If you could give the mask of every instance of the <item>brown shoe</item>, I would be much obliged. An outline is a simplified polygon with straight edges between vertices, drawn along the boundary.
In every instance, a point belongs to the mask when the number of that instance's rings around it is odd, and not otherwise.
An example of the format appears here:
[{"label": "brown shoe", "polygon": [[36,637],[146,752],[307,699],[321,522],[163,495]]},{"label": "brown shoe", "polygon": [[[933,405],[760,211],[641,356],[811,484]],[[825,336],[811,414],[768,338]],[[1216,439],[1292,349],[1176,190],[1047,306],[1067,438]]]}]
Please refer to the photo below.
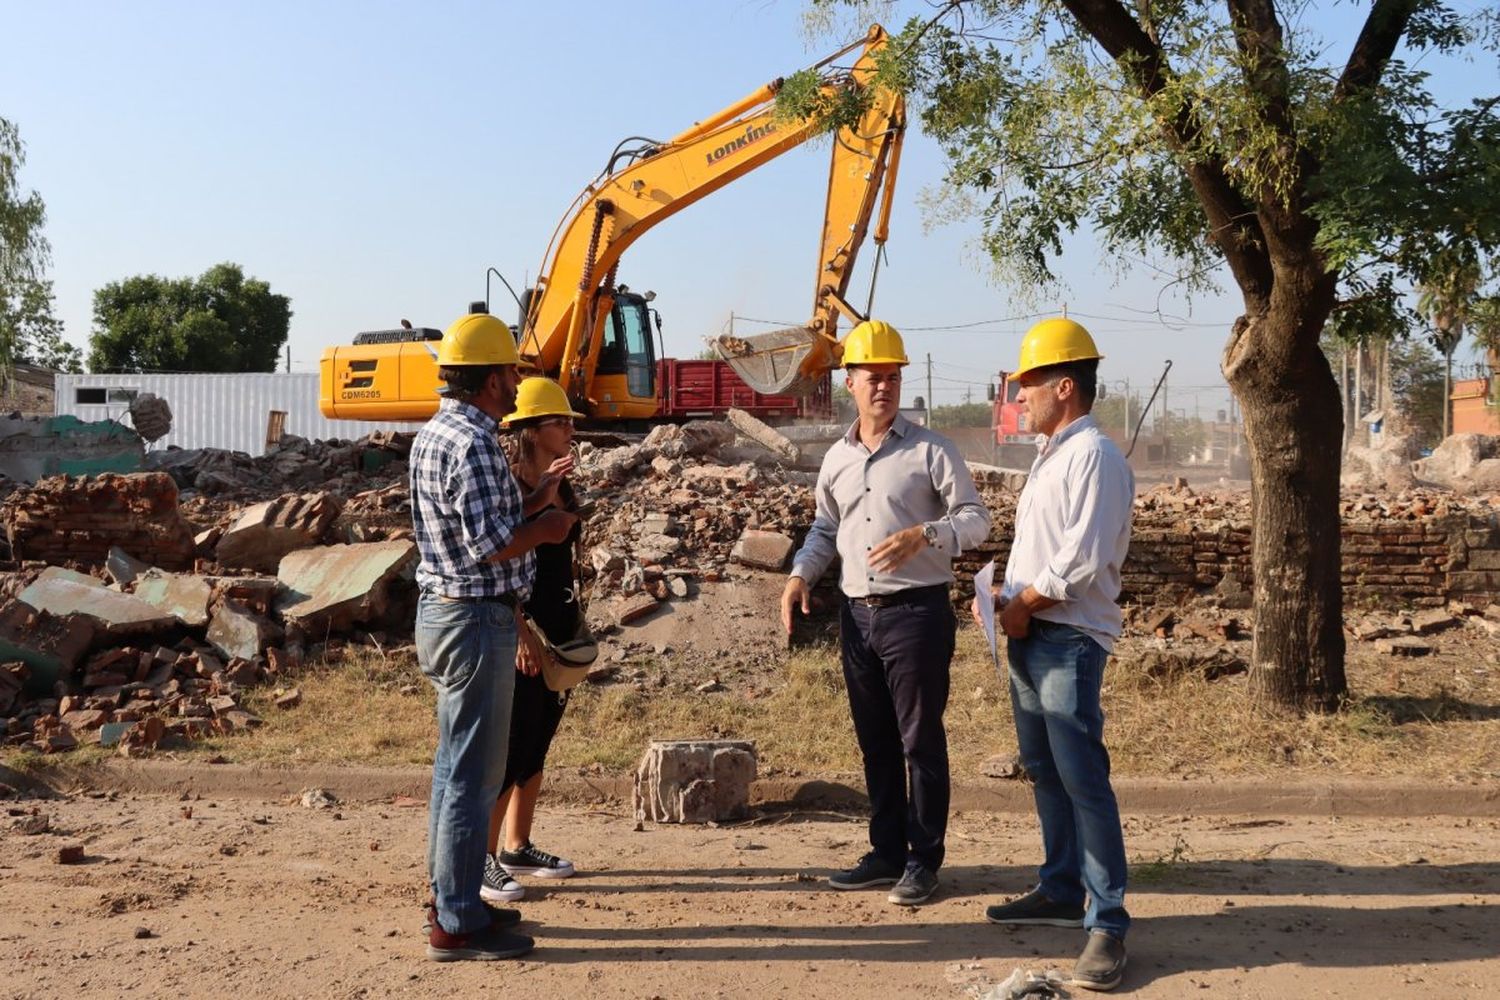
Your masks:
[{"label": "brown shoe", "polygon": [[[522,915],[520,910],[495,906],[486,902],[485,905],[489,912],[492,927],[501,929],[513,926],[522,921]],[[431,896],[425,905],[424,914],[424,922],[421,928],[423,933],[428,933],[437,922],[435,901]]]},{"label": "brown shoe", "polygon": [[517,934],[490,926],[469,934],[449,934],[435,921],[429,931],[427,956],[430,960],[442,962],[471,960],[482,961],[493,961],[520,957],[532,951],[536,944],[531,937]]},{"label": "brown shoe", "polygon": [[1126,950],[1123,942],[1102,931],[1095,930],[1090,933],[1087,944],[1076,963],[1072,976],[1071,984],[1087,989],[1097,991],[1109,991],[1120,983],[1126,963]]}]

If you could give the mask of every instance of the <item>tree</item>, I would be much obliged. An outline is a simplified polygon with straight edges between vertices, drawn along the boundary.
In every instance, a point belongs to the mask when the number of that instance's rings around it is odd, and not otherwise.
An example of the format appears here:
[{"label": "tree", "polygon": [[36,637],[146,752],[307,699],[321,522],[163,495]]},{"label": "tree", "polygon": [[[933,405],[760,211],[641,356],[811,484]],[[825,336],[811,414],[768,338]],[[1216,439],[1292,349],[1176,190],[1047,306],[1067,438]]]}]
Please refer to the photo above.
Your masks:
[{"label": "tree", "polygon": [[1471,258],[1451,259],[1446,253],[1429,265],[1429,275],[1419,291],[1417,310],[1432,324],[1432,343],[1443,356],[1444,372],[1441,423],[1442,438],[1449,436],[1451,423],[1452,357],[1462,338],[1474,307],[1480,281],[1478,262]]},{"label": "tree", "polygon": [[45,204],[37,192],[22,193],[18,175],[25,162],[25,151],[16,125],[0,117],[0,369],[7,371],[15,361],[25,361],[69,371],[79,371],[79,350],[61,338],[61,325],[52,314],[52,285],[44,277],[50,258],[50,246],[42,232],[45,221]]},{"label": "tree", "polygon": [[932,407],[932,428],[939,429],[970,427],[986,427],[991,425],[993,418],[993,409],[990,403],[968,403]]},{"label": "tree", "polygon": [[1450,386],[1444,359],[1437,356],[1431,346],[1416,337],[1395,341],[1390,345],[1391,393],[1397,408],[1405,414],[1410,433],[1419,447],[1431,448],[1440,442],[1447,432],[1445,418],[1449,409]]},{"label": "tree", "polygon": [[223,263],[208,269],[201,277],[172,279],[151,275],[133,277],[108,285],[96,292],[89,364],[90,371],[219,372],[274,372],[287,337],[291,314],[288,297],[272,293],[267,282],[245,277],[239,264]]},{"label": "tree", "polygon": [[[1452,111],[1439,108],[1397,52],[1495,45],[1493,11],[1463,19],[1437,0],[1375,0],[1346,59],[1330,66],[1305,9],[1285,15],[1269,0],[1049,0],[946,0],[896,35],[879,71],[887,83],[907,90],[947,158],[948,208],[978,216],[997,274],[1026,289],[1047,286],[1065,234],[1087,224],[1114,261],[1150,260],[1174,267],[1188,292],[1207,288],[1221,266],[1235,282],[1244,303],[1223,351],[1221,369],[1242,405],[1251,462],[1255,621],[1251,688],[1261,703],[1299,709],[1333,709],[1346,695],[1340,561],[1339,485],[1340,407],[1332,372],[1317,343],[1325,324],[1342,312],[1398,316],[1399,290],[1421,281],[1425,262],[1440,249],[1463,246],[1488,256],[1500,240],[1493,193],[1500,188],[1500,130],[1493,97]],[[816,102],[791,112],[827,114]]]}]

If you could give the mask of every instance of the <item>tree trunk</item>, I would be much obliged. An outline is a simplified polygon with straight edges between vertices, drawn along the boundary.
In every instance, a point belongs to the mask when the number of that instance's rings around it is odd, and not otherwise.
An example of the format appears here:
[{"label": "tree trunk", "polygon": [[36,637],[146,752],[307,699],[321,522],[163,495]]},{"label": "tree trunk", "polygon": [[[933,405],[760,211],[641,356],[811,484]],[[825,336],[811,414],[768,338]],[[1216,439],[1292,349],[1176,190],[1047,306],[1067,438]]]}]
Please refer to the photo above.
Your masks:
[{"label": "tree trunk", "polygon": [[1262,312],[1240,318],[1225,354],[1224,373],[1242,404],[1252,474],[1252,558],[1255,616],[1250,678],[1252,694],[1261,704],[1300,711],[1336,709],[1347,692],[1344,668],[1338,457],[1343,431],[1343,416],[1334,375],[1317,342],[1332,299],[1332,284],[1312,279],[1292,289],[1283,280]]}]

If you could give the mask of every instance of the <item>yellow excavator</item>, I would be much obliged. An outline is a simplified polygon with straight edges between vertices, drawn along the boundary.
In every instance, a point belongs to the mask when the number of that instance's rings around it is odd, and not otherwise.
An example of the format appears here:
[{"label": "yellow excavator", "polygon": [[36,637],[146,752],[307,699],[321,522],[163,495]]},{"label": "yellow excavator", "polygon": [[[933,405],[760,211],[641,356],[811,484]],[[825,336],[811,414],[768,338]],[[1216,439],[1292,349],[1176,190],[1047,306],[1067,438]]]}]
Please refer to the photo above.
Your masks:
[{"label": "yellow excavator", "polygon": [[[606,425],[691,415],[667,393],[651,334],[651,299],[616,284],[620,257],[634,241],[658,223],[815,136],[815,123],[777,120],[774,104],[783,81],[778,78],[666,142],[630,138],[617,146],[601,176],[582,191],[553,235],[535,285],[520,296],[521,324],[515,332],[524,368],[556,379],[591,423]],[[885,242],[906,117],[902,95],[874,84],[876,56],[887,43],[887,33],[877,25],[859,40],[813,65],[826,96],[869,90],[860,121],[834,133],[825,217],[819,245],[813,314],[807,325],[744,338],[726,335],[711,342],[722,360],[755,393],[768,396],[810,393],[839,362],[839,317],[854,323],[866,318],[845,299],[858,252],[874,219],[877,250]],[[437,409],[436,329],[408,329],[360,334],[354,345],[326,348],[321,360],[320,409],[330,419],[424,420]],[[852,66],[840,67],[838,60],[858,50]]]}]

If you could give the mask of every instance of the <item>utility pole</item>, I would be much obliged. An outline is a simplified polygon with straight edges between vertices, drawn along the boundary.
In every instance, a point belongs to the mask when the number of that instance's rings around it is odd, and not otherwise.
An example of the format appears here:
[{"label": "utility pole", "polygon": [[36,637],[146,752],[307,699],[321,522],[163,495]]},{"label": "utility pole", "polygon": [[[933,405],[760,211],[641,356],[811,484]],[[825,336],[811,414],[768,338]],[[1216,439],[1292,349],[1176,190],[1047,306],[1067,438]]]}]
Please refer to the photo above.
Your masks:
[{"label": "utility pole", "polygon": [[926,354],[926,378],[927,390],[925,402],[925,411],[926,427],[932,428],[932,365],[930,352]]},{"label": "utility pole", "polygon": [[1166,374],[1164,372],[1161,388],[1162,410],[1163,419],[1162,423],[1163,431],[1162,451],[1164,468],[1170,468],[1170,452],[1171,448],[1170,433],[1170,412],[1168,408],[1168,387]]},{"label": "utility pole", "polygon": [[291,362],[290,345],[288,341],[286,345],[286,372],[291,373]]},{"label": "utility pole", "polygon": [[1131,433],[1130,408],[1130,383],[1128,378],[1124,380],[1125,389],[1124,396],[1124,428],[1122,437],[1122,441],[1128,450]]}]

